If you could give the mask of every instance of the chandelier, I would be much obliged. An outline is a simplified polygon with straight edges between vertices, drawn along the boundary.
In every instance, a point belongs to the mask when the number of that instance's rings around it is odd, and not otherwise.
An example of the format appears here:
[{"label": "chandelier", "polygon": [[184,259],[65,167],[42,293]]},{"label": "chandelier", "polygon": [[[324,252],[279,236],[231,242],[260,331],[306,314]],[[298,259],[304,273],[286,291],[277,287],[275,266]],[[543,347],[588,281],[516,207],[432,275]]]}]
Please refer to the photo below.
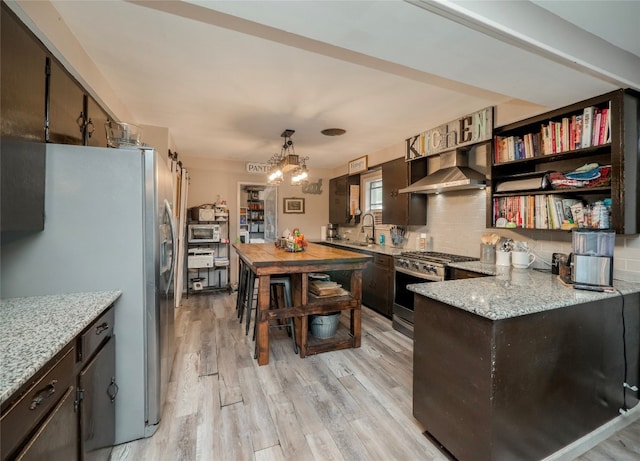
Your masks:
[{"label": "chandelier", "polygon": [[296,130],[287,129],[282,132],[281,136],[284,140],[280,154],[276,153],[270,158],[268,162],[270,166],[268,181],[269,185],[280,185],[284,180],[285,172],[290,174],[291,185],[306,185],[308,182],[308,170],[306,165],[306,161],[310,157],[301,157],[296,154],[291,137]]}]

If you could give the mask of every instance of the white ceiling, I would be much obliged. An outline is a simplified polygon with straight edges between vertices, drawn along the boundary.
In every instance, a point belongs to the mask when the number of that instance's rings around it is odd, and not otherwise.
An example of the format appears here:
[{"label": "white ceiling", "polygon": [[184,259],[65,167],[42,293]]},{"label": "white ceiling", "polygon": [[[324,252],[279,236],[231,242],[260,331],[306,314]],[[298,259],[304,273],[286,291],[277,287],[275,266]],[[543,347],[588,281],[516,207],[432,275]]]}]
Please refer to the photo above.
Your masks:
[{"label": "white ceiling", "polygon": [[[37,8],[25,1],[8,3],[57,52],[73,74],[89,87],[118,119],[140,124],[168,127],[179,155],[263,162],[281,147],[280,132],[293,128],[296,153],[310,156],[309,166],[338,167],[353,158],[402,142],[405,138],[483,108],[513,100],[540,109],[557,107],[622,87],[640,88],[640,1],[436,1],[173,1],[169,2],[83,1],[50,1],[59,16],[55,27],[67,27],[93,63],[63,54],[68,45],[38,18]],[[323,137],[321,129],[341,127],[348,131],[341,137]]]}]

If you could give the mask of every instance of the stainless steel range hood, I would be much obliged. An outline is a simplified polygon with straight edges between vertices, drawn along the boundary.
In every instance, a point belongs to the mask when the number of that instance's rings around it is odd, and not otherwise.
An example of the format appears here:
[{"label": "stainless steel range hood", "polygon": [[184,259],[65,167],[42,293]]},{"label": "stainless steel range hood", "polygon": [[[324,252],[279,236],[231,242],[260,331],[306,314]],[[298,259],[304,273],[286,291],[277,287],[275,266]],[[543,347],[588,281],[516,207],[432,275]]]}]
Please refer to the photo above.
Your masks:
[{"label": "stainless steel range hood", "polygon": [[440,169],[419,180],[405,188],[399,190],[400,193],[414,193],[433,194],[450,191],[485,188],[486,184],[486,180],[485,175],[469,167],[468,162],[467,153],[460,150],[455,150],[440,154]]}]

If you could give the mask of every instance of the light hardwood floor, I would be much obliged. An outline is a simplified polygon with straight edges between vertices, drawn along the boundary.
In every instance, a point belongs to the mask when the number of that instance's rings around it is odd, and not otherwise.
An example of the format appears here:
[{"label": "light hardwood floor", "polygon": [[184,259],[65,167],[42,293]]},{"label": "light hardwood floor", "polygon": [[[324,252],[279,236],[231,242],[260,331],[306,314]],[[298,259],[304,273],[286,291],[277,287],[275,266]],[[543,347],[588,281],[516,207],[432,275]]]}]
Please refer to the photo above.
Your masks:
[{"label": "light hardwood floor", "polygon": [[[412,416],[412,341],[391,329],[391,322],[367,309],[363,309],[363,331],[361,348],[326,353],[301,359],[295,353],[285,330],[271,329],[270,364],[259,368],[253,358],[253,342],[236,319],[235,294],[193,295],[176,311],[177,348],[167,401],[159,429],[154,436],[114,447],[111,461],[178,460],[226,461],[231,460],[345,460],[448,460],[422,434],[423,428]],[[606,460],[627,461],[640,459],[640,421],[578,458],[584,461]]]}]

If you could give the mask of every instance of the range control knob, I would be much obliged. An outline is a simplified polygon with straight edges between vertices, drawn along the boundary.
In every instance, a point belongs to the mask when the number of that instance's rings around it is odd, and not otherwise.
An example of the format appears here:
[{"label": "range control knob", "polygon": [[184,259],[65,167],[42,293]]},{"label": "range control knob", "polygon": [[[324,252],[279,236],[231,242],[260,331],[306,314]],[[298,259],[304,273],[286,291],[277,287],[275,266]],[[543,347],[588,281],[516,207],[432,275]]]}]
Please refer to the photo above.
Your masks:
[{"label": "range control knob", "polygon": [[437,273],[437,268],[435,266],[431,265],[427,265],[426,267],[425,265],[425,270],[429,271],[427,272]]}]

